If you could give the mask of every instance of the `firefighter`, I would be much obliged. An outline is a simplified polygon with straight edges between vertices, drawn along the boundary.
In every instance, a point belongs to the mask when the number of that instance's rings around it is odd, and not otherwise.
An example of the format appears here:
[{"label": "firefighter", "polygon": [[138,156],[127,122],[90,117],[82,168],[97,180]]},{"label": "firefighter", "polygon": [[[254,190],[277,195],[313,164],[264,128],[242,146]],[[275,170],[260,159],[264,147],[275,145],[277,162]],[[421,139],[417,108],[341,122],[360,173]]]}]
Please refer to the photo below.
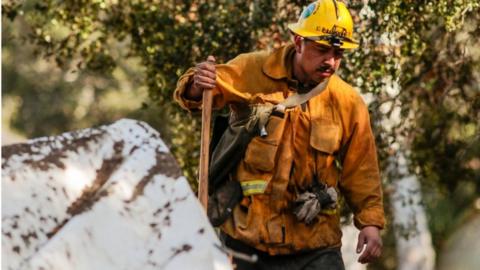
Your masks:
[{"label": "firefighter", "polygon": [[293,36],[293,43],[270,52],[264,51],[242,54],[224,64],[216,64],[213,56],[187,71],[179,80],[174,95],[175,100],[186,110],[201,109],[202,91],[212,91],[214,108],[230,107],[231,118],[238,117],[256,105],[269,106],[268,120],[259,129],[258,136],[253,137],[239,159],[228,174],[241,188],[242,197],[220,227],[226,245],[236,251],[257,255],[259,259],[256,263],[235,260],[238,269],[345,269],[340,251],[341,235],[338,200],[342,196],[353,212],[355,225],[359,230],[357,249],[360,263],[369,263],[380,256],[382,248],[380,233],[385,224],[381,185],[375,145],[367,108],[359,94],[336,74],[345,50],[358,48],[358,43],[353,37],[353,23],[350,13],[344,3],[333,0],[319,0],[309,5],[303,10],[297,23],[288,26]]}]

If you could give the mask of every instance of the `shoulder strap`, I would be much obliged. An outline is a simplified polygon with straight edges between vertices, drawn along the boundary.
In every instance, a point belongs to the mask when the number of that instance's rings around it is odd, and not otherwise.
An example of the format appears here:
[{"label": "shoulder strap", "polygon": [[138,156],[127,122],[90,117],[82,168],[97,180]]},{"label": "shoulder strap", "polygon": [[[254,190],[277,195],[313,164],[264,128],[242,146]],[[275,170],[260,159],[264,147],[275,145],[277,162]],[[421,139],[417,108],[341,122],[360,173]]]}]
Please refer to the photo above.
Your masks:
[{"label": "shoulder strap", "polygon": [[320,83],[311,90],[309,92],[301,94],[297,93],[294,94],[290,96],[282,102],[280,104],[276,105],[274,110],[277,111],[284,112],[286,108],[291,108],[299,105],[304,103],[323,92],[326,88],[327,84],[328,86],[329,79],[327,79]]},{"label": "shoulder strap", "polygon": [[320,83],[316,86],[310,91],[306,93],[302,94],[296,93],[290,96],[282,102],[276,105],[272,108],[265,109],[259,118],[258,124],[257,126],[261,136],[266,136],[268,135],[265,127],[271,114],[277,112],[283,115],[285,111],[285,109],[295,107],[304,103],[323,92],[328,84],[329,78],[324,81]]}]

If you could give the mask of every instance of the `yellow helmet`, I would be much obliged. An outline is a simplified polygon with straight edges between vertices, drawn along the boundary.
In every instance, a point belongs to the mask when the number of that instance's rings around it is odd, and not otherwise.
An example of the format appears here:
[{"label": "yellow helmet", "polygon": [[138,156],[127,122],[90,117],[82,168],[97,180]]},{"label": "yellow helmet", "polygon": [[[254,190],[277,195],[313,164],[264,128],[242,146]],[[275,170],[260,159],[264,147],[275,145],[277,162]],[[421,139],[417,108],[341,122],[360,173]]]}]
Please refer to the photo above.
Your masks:
[{"label": "yellow helmet", "polygon": [[302,37],[309,39],[321,44],[337,47],[344,49],[353,49],[358,47],[358,42],[353,39],[353,21],[349,11],[344,3],[333,0],[319,0],[310,4],[303,10],[297,23],[288,25],[288,28],[294,33]]}]

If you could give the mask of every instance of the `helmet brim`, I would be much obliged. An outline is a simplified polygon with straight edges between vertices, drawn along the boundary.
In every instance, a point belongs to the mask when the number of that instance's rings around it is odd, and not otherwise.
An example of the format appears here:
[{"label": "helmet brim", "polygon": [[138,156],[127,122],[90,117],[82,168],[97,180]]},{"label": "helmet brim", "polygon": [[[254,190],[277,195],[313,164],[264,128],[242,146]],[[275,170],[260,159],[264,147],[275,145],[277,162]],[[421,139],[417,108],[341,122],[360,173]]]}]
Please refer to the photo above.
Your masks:
[{"label": "helmet brim", "polygon": [[[318,37],[318,33],[313,33],[305,30],[301,28],[296,24],[292,24],[288,25],[288,27],[293,33],[302,37],[309,39],[309,37],[315,42],[324,45],[328,46],[332,46],[333,45],[329,42],[325,40],[314,40],[313,36],[314,37],[316,38]],[[358,48],[359,44],[357,41],[353,40],[346,39],[342,39],[342,45],[338,48],[345,49],[354,49]]]}]

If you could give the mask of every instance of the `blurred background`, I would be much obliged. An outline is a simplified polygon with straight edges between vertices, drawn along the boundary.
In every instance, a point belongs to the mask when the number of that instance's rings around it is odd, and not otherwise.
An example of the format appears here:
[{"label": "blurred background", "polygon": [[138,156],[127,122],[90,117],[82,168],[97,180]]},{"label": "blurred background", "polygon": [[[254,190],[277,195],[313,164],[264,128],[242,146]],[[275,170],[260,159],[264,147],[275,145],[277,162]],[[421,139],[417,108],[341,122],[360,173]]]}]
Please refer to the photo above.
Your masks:
[{"label": "blurred background", "polygon": [[[3,0],[2,5],[2,145],[24,141],[28,138],[60,134],[67,131],[101,125],[122,118],[131,118],[143,120],[159,131],[178,161],[194,190],[196,186],[200,133],[200,115],[185,113],[173,102],[172,95],[178,77],[189,68],[212,54],[222,63],[241,53],[259,49],[272,49],[289,42],[291,38],[285,24],[295,22],[306,1],[232,0],[165,0],[15,1]],[[359,49],[346,53],[340,75],[359,90],[369,105],[383,174],[386,211],[388,215],[388,227],[384,232],[384,257],[367,269],[412,269],[405,265],[413,246],[429,251],[427,256],[433,263],[418,269],[468,269],[472,265],[480,265],[480,79],[480,1],[447,0],[427,1],[384,1],[346,1],[354,16],[357,39],[362,43]]]}]

